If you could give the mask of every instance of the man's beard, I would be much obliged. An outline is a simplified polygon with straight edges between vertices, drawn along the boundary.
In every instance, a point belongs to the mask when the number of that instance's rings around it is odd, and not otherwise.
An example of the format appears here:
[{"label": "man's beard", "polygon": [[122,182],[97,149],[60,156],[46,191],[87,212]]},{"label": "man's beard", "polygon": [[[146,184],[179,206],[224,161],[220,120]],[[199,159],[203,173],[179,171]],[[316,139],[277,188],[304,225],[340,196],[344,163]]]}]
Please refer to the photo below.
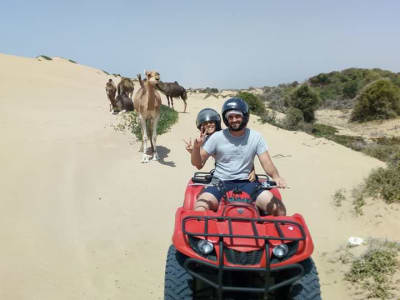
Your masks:
[{"label": "man's beard", "polygon": [[241,123],[237,125],[237,128],[236,126],[234,127],[231,125],[229,125],[229,129],[233,131],[240,131],[242,128],[241,129],[242,125],[241,127],[242,124]]}]

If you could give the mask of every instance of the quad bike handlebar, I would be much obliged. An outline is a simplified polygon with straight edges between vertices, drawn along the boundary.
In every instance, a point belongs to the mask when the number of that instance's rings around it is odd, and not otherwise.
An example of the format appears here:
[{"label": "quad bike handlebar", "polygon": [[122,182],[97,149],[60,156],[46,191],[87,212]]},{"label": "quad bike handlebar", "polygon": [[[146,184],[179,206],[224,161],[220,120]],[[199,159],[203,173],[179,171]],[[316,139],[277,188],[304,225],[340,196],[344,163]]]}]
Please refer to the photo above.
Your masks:
[{"label": "quad bike handlebar", "polygon": [[[194,183],[205,184],[210,184],[213,177],[214,170],[209,171],[211,172],[195,172],[192,178],[192,182]],[[276,181],[270,180],[270,176],[262,174],[257,174],[256,176],[256,180],[258,180],[261,184],[262,188],[269,190],[270,189],[274,188],[278,188]]]}]

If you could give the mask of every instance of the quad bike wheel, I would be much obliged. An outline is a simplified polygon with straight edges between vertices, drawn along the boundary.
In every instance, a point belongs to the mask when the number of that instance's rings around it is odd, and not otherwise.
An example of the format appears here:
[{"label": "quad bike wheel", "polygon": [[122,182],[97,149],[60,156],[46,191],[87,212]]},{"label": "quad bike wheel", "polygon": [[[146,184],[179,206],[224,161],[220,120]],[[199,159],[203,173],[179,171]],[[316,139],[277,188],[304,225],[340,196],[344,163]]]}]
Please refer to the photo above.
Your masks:
[{"label": "quad bike wheel", "polygon": [[184,269],[183,264],[185,259],[184,255],[177,251],[175,247],[171,245],[168,251],[166,266],[165,277],[165,281],[164,300],[193,300],[193,277]]},{"label": "quad bike wheel", "polygon": [[293,284],[289,292],[289,299],[294,300],[321,300],[320,286],[319,281],[318,274],[314,263],[311,257],[301,262],[304,269],[304,276]]}]

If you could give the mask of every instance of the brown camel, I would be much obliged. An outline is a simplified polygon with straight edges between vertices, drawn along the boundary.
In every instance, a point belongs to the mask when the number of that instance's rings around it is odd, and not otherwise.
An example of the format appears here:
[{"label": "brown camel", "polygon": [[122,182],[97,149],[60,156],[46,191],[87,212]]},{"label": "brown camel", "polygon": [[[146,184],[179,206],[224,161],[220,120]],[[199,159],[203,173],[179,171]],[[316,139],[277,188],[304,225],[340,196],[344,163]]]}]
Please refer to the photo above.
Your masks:
[{"label": "brown camel", "polygon": [[168,102],[168,106],[170,106],[170,99],[171,101],[172,108],[174,108],[173,102],[173,98],[177,97],[181,97],[184,103],[184,112],[186,112],[187,102],[186,103],[187,96],[186,89],[179,85],[177,81],[173,82],[161,82],[161,81],[157,84],[157,88],[167,97]]},{"label": "brown camel", "polygon": [[134,109],[133,102],[131,98],[129,97],[124,93],[117,96],[115,102],[116,100],[116,110],[114,110],[114,112],[131,111],[135,110]]},{"label": "brown camel", "polygon": [[159,73],[154,71],[145,72],[147,80],[143,82],[139,73],[138,76],[139,82],[141,87],[140,88],[135,95],[134,102],[134,107],[137,112],[140,121],[142,132],[142,143],[140,151],[143,151],[143,155],[142,162],[145,163],[149,162],[149,155],[147,155],[147,142],[148,138],[147,121],[149,121],[149,131],[151,134],[150,142],[153,153],[153,160],[159,160],[159,158],[156,147],[157,130],[157,126],[160,116],[161,97],[155,88],[160,79]]},{"label": "brown camel", "polygon": [[116,85],[115,84],[112,79],[109,79],[107,83],[106,84],[106,90],[107,96],[111,103],[110,106],[110,111],[114,111],[117,109],[117,105],[115,97],[117,89]]},{"label": "brown camel", "polygon": [[123,77],[119,83],[117,87],[118,93],[118,95],[125,95],[132,99],[132,97],[134,89],[134,84],[132,80],[128,78],[124,77]]}]

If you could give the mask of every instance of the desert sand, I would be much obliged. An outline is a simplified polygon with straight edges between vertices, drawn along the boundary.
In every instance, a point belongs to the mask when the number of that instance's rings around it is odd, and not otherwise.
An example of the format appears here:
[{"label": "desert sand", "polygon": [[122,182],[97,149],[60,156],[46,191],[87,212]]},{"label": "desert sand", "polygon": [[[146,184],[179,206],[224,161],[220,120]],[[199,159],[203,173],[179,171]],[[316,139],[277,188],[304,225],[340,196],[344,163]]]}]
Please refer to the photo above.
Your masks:
[{"label": "desert sand", "polygon": [[[1,167],[0,194],[0,258],[0,299],[14,300],[25,299],[57,300],[88,299],[163,299],[163,286],[165,261],[173,230],[175,209],[181,205],[186,184],[195,169],[191,166],[182,138],[196,137],[195,119],[200,108],[211,107],[220,111],[224,98],[211,97],[205,100],[203,94],[190,94],[188,100],[188,113],[179,113],[179,121],[169,132],[157,138],[161,160],[142,165],[139,144],[131,134],[114,131],[113,125],[119,122],[120,116],[110,114],[104,85],[110,76],[99,70],[60,59],[49,61],[0,54],[0,163]],[[248,126],[261,132],[269,145],[273,161],[291,188],[282,191],[289,215],[298,212],[304,215],[315,243],[314,259],[319,270],[323,299],[353,299],[354,295],[342,278],[344,266],[329,260],[350,236],[387,238],[400,241],[400,229],[397,211],[386,209],[381,202],[369,202],[364,216],[356,218],[351,211],[349,199],[342,207],[334,207],[332,197],[339,188],[348,191],[360,184],[372,169],[384,165],[379,161],[324,139],[315,138],[304,133],[286,131],[260,122],[252,115]],[[177,99],[174,104],[177,111],[183,112],[183,102]],[[255,170],[262,172],[258,163]],[[209,161],[206,170],[213,166]]]}]

